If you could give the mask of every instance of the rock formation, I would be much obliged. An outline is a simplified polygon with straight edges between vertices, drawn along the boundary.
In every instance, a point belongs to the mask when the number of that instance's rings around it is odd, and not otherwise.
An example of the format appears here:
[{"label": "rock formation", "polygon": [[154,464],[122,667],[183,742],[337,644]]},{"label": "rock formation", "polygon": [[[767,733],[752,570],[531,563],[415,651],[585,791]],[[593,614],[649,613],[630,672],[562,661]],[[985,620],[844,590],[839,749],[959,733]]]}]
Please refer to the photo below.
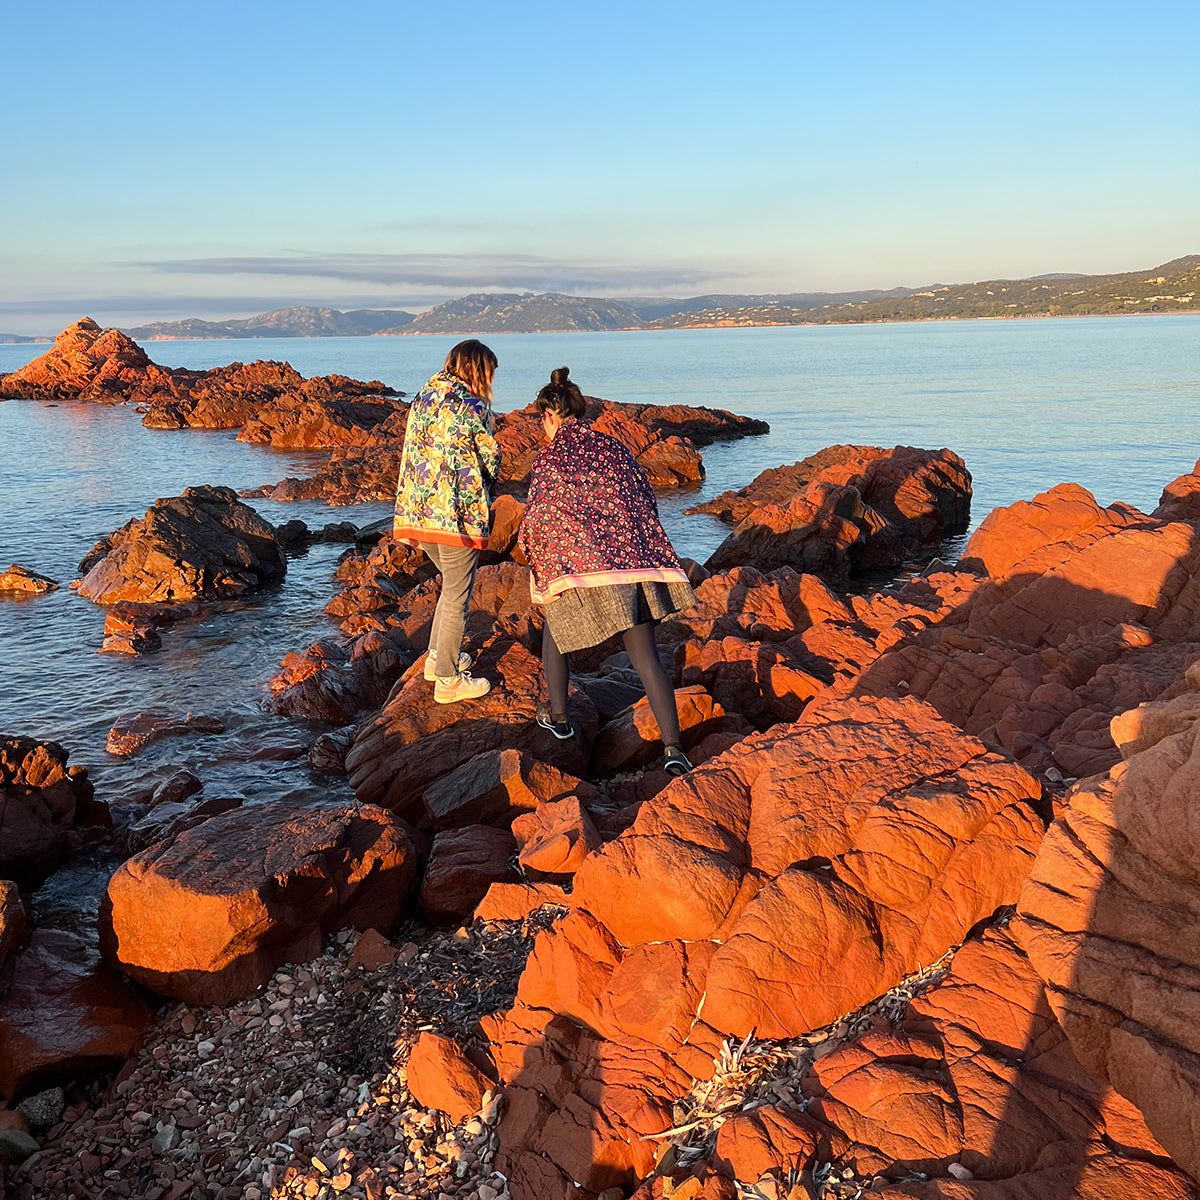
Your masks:
[{"label": "rock formation", "polygon": [[0,573],[0,596],[7,594],[30,596],[44,594],[57,589],[59,585],[52,579],[17,564],[11,564],[8,570]]},{"label": "rock formation", "polygon": [[1048,1000],[1083,1064],[1135,1104],[1170,1155],[1191,1174],[1200,1178],[1200,1137],[1196,1131],[1200,1087],[1200,945],[1192,932],[1200,902],[1200,863],[1196,843],[1196,775],[1200,754],[1200,666],[1192,665],[1182,682],[1186,687],[1171,699],[1147,703],[1114,719],[1113,732],[1126,758],[1106,773],[1081,781],[1068,796],[1065,808],[1048,833],[1022,894],[1014,931],[1046,985]]},{"label": "rock formation", "polygon": [[396,392],[377,381],[366,383],[341,376],[320,377],[307,381],[285,362],[236,363],[204,371],[162,367],[152,362],[138,344],[116,329],[103,330],[92,318],[82,318],[61,333],[50,350],[11,374],[0,376],[0,397],[52,401],[77,400],[116,403],[127,401],[150,406],[142,423],[152,428],[173,429],[190,427],[214,429],[239,428],[255,416],[263,407],[286,396],[300,397],[292,408],[303,407],[306,398],[337,410],[337,403],[348,398],[396,396]]},{"label": "rock formation", "polygon": [[899,446],[892,450],[859,446],[837,446],[789,467],[770,469],[738,493],[729,492],[687,511],[711,513],[734,523],[734,530],[705,563],[710,570],[724,570],[749,562],[764,570],[786,565],[831,579],[847,574],[851,569],[899,563],[916,553],[934,548],[949,534],[967,529],[972,481],[963,461],[949,450],[931,451]]},{"label": "rock formation", "polygon": [[226,599],[282,578],[287,566],[276,540],[274,528],[226,487],[187,487],[181,496],[157,501],[140,521],[134,520],[102,540],[79,568],[86,573],[76,584],[79,594],[104,605],[126,600],[156,603],[180,603],[199,597]]}]

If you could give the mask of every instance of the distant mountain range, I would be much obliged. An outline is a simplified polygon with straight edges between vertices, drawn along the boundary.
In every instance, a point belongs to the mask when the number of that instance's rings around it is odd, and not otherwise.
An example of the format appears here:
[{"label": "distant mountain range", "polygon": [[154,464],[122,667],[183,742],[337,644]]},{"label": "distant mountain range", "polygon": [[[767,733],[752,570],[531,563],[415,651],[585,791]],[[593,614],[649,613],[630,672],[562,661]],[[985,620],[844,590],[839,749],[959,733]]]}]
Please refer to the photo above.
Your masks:
[{"label": "distant mountain range", "polygon": [[215,322],[192,318],[174,322],[158,322],[122,331],[137,340],[214,339],[277,337],[367,336],[385,330],[397,330],[414,320],[414,315],[403,310],[378,310],[366,309],[344,312],[324,307],[296,306],[280,309],[248,318]]},{"label": "distant mountain range", "polygon": [[0,344],[22,344],[42,342],[48,342],[54,339],[43,336],[30,336],[14,334],[8,334],[0,333]]},{"label": "distant mountain range", "polygon": [[[362,309],[345,312],[325,307],[293,306],[243,319],[216,321],[196,319],[154,323],[122,330],[137,340],[398,335],[627,330],[917,320],[1200,311],[1200,255],[1190,255],[1144,271],[1095,276],[1053,272],[1025,279],[834,293],[710,294],[683,299],[641,298],[614,300],[571,296],[559,293],[474,293],[437,306],[418,316],[403,310]],[[33,343],[48,338],[0,334],[0,342]]]}]

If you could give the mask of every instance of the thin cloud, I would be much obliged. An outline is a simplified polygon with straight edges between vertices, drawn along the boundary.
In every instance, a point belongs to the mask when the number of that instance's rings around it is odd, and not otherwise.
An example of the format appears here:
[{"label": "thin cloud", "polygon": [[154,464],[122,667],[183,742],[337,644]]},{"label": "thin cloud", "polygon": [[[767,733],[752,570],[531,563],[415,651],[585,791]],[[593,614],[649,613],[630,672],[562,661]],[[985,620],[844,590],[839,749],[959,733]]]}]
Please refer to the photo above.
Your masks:
[{"label": "thin cloud", "polygon": [[498,289],[583,293],[594,291],[611,294],[622,291],[642,292],[706,287],[733,276],[718,271],[669,264],[625,265],[581,265],[538,256],[511,254],[485,255],[451,254],[300,253],[281,256],[216,257],[125,264],[170,274],[234,276],[245,275],[323,278],[396,287],[419,286],[472,291]]}]

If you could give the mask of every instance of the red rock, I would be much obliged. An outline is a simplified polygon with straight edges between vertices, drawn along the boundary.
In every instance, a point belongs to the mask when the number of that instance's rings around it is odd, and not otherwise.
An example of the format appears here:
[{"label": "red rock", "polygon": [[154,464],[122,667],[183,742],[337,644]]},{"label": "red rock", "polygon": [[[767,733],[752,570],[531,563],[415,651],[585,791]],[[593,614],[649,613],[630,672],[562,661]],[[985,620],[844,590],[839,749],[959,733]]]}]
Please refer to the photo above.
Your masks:
[{"label": "red rock", "polygon": [[657,1175],[648,1180],[632,1194],[631,1200],[736,1200],[739,1192],[732,1182],[720,1175],[697,1167],[698,1173],[675,1172],[665,1175]]},{"label": "red rock", "polygon": [[171,625],[186,617],[194,616],[198,608],[193,605],[153,604],[126,600],[117,602],[107,610],[104,627],[105,639],[101,649],[106,652],[129,653],[140,653],[160,648],[161,640],[157,632],[160,627]]},{"label": "red rock", "polygon": [[348,961],[349,966],[363,968],[368,971],[374,971],[395,961],[399,951],[387,938],[374,929],[367,929],[359,938]]},{"label": "red rock", "polygon": [[187,830],[195,827],[212,817],[240,808],[244,801],[239,797],[214,797],[192,803],[181,800],[156,803],[151,810],[127,828],[124,839],[125,848],[130,853],[145,849],[155,843],[174,839]]},{"label": "red rock", "polygon": [[420,892],[420,911],[432,925],[455,925],[468,917],[483,900],[491,884],[518,879],[509,862],[516,849],[515,841],[509,831],[481,825],[473,825],[436,834]]},{"label": "red rock", "polygon": [[411,661],[392,640],[377,632],[363,634],[348,649],[328,639],[314,643],[302,653],[288,653],[283,659],[280,671],[268,682],[272,710],[278,714],[341,725],[381,704],[391,686]]},{"label": "red rock", "polygon": [[278,449],[330,449],[340,446],[359,446],[367,444],[373,432],[387,421],[390,428],[398,423],[401,439],[408,407],[401,402],[384,396],[348,396],[325,380],[306,380],[297,391],[285,392],[268,401],[251,416],[238,436],[239,441],[269,444]]},{"label": "red rock", "polygon": [[776,645],[731,637],[718,640],[689,640],[676,648],[676,669],[683,686],[696,685],[704,687],[725,710],[739,713],[764,728],[781,721],[793,721],[800,715],[806,703],[823,690],[829,680],[822,680],[804,668],[799,659]]},{"label": "red rock", "polygon": [[516,546],[517,533],[525,513],[525,506],[520,500],[508,495],[500,495],[493,503],[491,509],[491,525],[489,534],[487,555],[490,560],[494,555],[497,559],[512,554]]},{"label": "red rock", "polygon": [[431,704],[432,685],[417,672],[394,693],[381,711],[359,728],[346,759],[351,784],[360,802],[379,803],[418,823],[420,798],[433,783],[478,754],[502,748],[527,751],[537,759],[570,774],[582,776],[595,727],[594,711],[582,693],[573,692],[572,715],[578,737],[563,742],[535,724],[534,717],[541,690],[541,663],[523,645],[500,636],[483,649],[472,671],[493,681],[491,693],[476,700],[446,705]]},{"label": "red rock", "polygon": [[78,1082],[109,1071],[135,1052],[153,1016],[153,1006],[145,995],[109,967],[89,943],[77,935],[60,931],[38,930],[27,949],[16,958],[0,1017],[0,1095],[9,1101],[52,1085]]},{"label": "red rock", "polygon": [[224,732],[225,725],[216,718],[202,715],[185,714],[174,716],[162,713],[145,712],[124,715],[118,718],[109,732],[106,747],[109,753],[120,756],[130,756],[139,752],[150,742],[165,737],[186,735],[192,733],[211,734]]},{"label": "red rock", "polygon": [[27,887],[37,886],[61,863],[68,849],[70,832],[87,818],[94,792],[84,767],[67,767],[68,753],[59,744],[20,737],[0,737],[0,876]]},{"label": "red rock", "polygon": [[[663,752],[662,736],[645,697],[608,722],[597,734],[593,745],[590,769],[595,774],[604,775],[649,763]],[[695,685],[676,690],[675,694],[681,732],[685,747],[699,741],[721,727],[725,712],[701,686]]]},{"label": "red rock", "polygon": [[342,927],[390,931],[405,912],[415,887],[415,851],[406,832],[389,813],[369,806],[315,806],[307,809],[281,803],[246,808],[207,820],[170,843],[159,843],[128,860],[112,877],[101,916],[101,942],[106,958],[133,978],[166,995],[195,1004],[221,1003],[251,994],[283,962],[305,961],[321,952],[323,934]]},{"label": "red rock", "polygon": [[560,885],[552,883],[515,883],[497,882],[490,885],[483,899],[473,912],[474,919],[491,922],[522,921],[544,907],[569,907],[569,896]]},{"label": "red rock", "polygon": [[[803,1084],[809,1118],[849,1139],[840,1159],[861,1173],[922,1171],[936,1178],[936,1183],[882,1189],[885,1195],[1011,1198],[1022,1196],[1066,1200],[1085,1194],[1100,1197],[1126,1194],[1126,1185],[1138,1185],[1142,1194],[1183,1199],[1195,1185],[1168,1164],[1134,1107],[1082,1067],[1048,1006],[1046,990],[1008,934],[992,932],[960,949],[945,980],[913,1001],[899,1029],[878,1028],[818,1059]],[[949,1163],[967,1168],[981,1184],[959,1185],[946,1179]]]},{"label": "red rock", "polygon": [[447,829],[469,824],[492,824],[508,826],[521,814],[537,809],[539,805],[575,795],[585,805],[597,795],[594,786],[535,759],[523,750],[495,749],[477,755],[432,784],[421,797],[421,804],[426,819],[420,823],[434,829]]},{"label": "red rock", "polygon": [[282,578],[286,567],[272,527],[228,488],[206,486],[186,488],[181,496],[157,501],[142,521],[132,521],[100,543],[79,568],[86,572],[76,585],[79,594],[104,605],[123,600],[176,603],[199,597],[228,598]]},{"label": "red rock", "polygon": [[26,932],[26,918],[25,911],[17,886],[9,881],[0,880],[0,972],[8,959],[18,948],[24,940]]},{"label": "red rock", "polygon": [[840,1160],[847,1148],[846,1140],[797,1110],[765,1106],[735,1114],[721,1125],[717,1138],[714,1163],[718,1170],[735,1180],[753,1182],[770,1173],[781,1179],[786,1179],[812,1167],[814,1159],[820,1162]]},{"label": "red rock", "polygon": [[1153,516],[1166,520],[1194,521],[1200,518],[1200,461],[1191,472],[1181,476],[1167,485],[1162,494],[1159,505],[1154,511]]},{"label": "red rock", "polygon": [[[1045,984],[1049,1001],[1082,1064],[1135,1104],[1166,1151],[1193,1176],[1200,1174],[1200,1157],[1193,1119],[1200,1096],[1200,991],[1200,953],[1185,916],[1200,904],[1200,877],[1195,846],[1196,763],[1200,729],[1197,692],[1187,691],[1172,700],[1124,715],[1118,723],[1129,760],[1076,786],[1045,840],[1022,894],[1013,930]],[[1198,682],[1194,668],[1188,682]]]},{"label": "red rock", "polygon": [[53,580],[17,564],[11,564],[8,570],[0,573],[0,595],[8,594],[33,595],[44,594],[57,589],[59,585]]},{"label": "red rock", "polygon": [[451,1040],[426,1031],[421,1034],[412,1050],[407,1063],[406,1078],[409,1092],[421,1107],[444,1112],[456,1125],[479,1112],[491,1082],[473,1065],[459,1045]]},{"label": "red rock", "polygon": [[[0,1107],[0,1130],[11,1129],[16,1129],[26,1133],[29,1133],[29,1125],[22,1113],[18,1111]],[[4,1178],[0,1175],[0,1181]]]},{"label": "red rock", "polygon": [[573,875],[587,856],[603,844],[594,824],[576,795],[557,801],[544,801],[533,811],[518,817],[510,826],[519,848],[519,863],[526,876],[532,879],[563,880]]}]

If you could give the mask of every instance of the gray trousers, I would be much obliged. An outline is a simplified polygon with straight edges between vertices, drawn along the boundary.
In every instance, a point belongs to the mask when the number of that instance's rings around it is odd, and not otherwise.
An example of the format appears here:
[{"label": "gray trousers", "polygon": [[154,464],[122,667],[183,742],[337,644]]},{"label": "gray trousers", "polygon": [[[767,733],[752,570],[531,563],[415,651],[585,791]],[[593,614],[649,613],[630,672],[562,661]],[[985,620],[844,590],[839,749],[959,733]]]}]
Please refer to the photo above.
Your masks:
[{"label": "gray trousers", "polygon": [[480,551],[474,548],[422,542],[419,546],[438,568],[442,578],[441,589],[432,624],[429,648],[436,653],[437,675],[444,679],[453,678],[457,673],[457,665]]}]

